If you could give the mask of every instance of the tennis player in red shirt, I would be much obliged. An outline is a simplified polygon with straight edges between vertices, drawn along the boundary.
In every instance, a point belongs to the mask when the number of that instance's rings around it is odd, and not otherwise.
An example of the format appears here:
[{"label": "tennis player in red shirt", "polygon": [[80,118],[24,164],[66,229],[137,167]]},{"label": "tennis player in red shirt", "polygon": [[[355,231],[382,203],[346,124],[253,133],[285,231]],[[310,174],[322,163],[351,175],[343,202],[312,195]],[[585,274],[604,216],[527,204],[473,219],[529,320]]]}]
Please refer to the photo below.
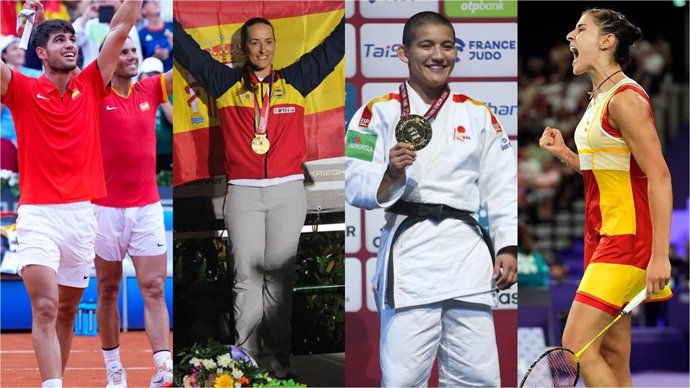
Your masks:
[{"label": "tennis player in red shirt", "polygon": [[[100,132],[107,191],[107,197],[94,201],[94,211],[99,226],[95,246],[96,257],[95,262],[98,284],[97,320],[106,368],[106,388],[127,387],[127,375],[119,356],[119,341],[120,321],[118,301],[122,276],[122,261],[127,254],[131,257],[146,311],[145,328],[152,350],[155,369],[149,387],[156,388],[172,384],[172,360],[169,341],[169,317],[164,290],[167,273],[167,263],[165,229],[156,178],[156,112],[159,105],[168,101],[167,96],[172,87],[172,71],[152,76],[134,83],[131,79],[139,73],[137,49],[129,38],[122,47],[110,86],[111,94],[106,97],[100,107]],[[164,67],[159,59],[151,58],[159,63],[161,73]]]},{"label": "tennis player in red shirt", "polygon": [[[36,80],[10,69],[4,62],[0,63],[2,102],[9,107],[15,121],[19,151],[20,193],[17,225],[18,251],[21,275],[32,303],[32,338],[43,387],[62,387],[62,377],[71,347],[75,314],[84,290],[88,285],[96,235],[96,222],[90,202],[106,195],[98,128],[100,103],[108,93],[106,86],[112,78],[122,46],[140,11],[141,0],[129,0],[124,2],[112,19],[109,32],[99,56],[77,76],[71,75],[77,64],[78,49],[73,27],[65,20],[48,20],[34,27],[31,42],[45,69],[45,74]],[[27,0],[25,6],[43,13],[42,5],[37,0]]]}]

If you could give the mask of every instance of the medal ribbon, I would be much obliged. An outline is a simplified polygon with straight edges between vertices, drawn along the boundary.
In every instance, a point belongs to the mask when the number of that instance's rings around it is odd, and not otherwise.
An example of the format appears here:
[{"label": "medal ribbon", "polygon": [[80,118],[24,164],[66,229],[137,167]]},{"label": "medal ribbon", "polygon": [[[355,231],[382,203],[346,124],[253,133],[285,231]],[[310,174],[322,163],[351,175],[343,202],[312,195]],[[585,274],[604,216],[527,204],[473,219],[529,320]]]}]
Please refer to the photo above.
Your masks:
[{"label": "medal ribbon", "polygon": [[[448,98],[450,94],[450,90],[448,84],[443,91],[433,102],[428,110],[423,117],[428,121],[432,119],[437,114],[441,107],[445,102]],[[401,114],[400,119],[406,119],[410,114],[410,105],[409,98],[407,90],[406,82],[404,82],[400,85],[399,89],[401,96]]]},{"label": "medal ribbon", "polygon": [[[267,130],[267,124],[269,111],[270,99],[272,88],[274,76],[273,69],[271,69],[268,89],[264,95],[263,99],[263,103],[261,109],[259,109],[259,102],[256,93],[252,93],[254,101],[254,106],[255,114],[254,119],[255,125],[254,127],[255,135],[265,135]],[[264,81],[258,81],[262,83]]]}]

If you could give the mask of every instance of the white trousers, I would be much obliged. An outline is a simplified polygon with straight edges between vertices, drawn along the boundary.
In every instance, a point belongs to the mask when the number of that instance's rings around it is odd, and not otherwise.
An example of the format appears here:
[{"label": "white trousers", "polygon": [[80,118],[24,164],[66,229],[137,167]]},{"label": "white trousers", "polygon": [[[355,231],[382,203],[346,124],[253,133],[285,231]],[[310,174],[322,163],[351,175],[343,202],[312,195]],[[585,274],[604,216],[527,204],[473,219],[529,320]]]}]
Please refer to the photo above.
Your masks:
[{"label": "white trousers", "polygon": [[382,370],[382,387],[427,387],[434,360],[439,359],[439,386],[444,387],[496,387],[500,386],[500,375],[492,311],[489,306],[450,300],[430,304],[398,309],[381,309],[380,314],[381,323],[380,344],[380,362]]}]

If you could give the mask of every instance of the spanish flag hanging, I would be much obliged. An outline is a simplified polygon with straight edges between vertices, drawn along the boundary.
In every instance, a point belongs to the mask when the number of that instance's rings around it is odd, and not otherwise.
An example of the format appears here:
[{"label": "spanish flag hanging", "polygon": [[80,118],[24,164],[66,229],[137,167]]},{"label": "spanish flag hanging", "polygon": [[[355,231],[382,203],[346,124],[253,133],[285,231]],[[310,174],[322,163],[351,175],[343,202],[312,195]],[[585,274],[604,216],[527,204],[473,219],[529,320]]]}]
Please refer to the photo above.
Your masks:
[{"label": "spanish flag hanging", "polygon": [[[266,18],[273,24],[276,41],[276,51],[273,63],[275,69],[280,69],[291,64],[320,44],[339,23],[344,14],[343,1],[224,1],[208,2],[174,1],[174,16],[198,44],[218,61],[229,66],[238,67],[246,61],[240,49],[240,28],[245,21],[255,17]],[[176,64],[174,74],[174,120],[173,139],[174,169],[173,184],[178,185],[191,181],[225,174],[224,163],[224,146],[217,104],[183,67]],[[306,161],[343,156],[344,110],[344,63],[342,59],[332,72],[306,98],[304,108],[304,128],[307,147]]]}]

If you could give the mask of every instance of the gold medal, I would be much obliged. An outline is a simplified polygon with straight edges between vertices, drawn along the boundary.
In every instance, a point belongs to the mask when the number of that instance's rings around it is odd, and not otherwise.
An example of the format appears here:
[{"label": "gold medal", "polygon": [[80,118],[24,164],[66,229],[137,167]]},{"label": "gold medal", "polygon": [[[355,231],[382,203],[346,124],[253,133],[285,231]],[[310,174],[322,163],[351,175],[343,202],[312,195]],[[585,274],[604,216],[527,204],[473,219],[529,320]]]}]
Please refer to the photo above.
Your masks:
[{"label": "gold medal", "polygon": [[251,145],[252,150],[257,154],[264,154],[268,151],[270,147],[270,143],[265,134],[256,134],[254,139],[252,140]]},{"label": "gold medal", "polygon": [[415,151],[421,150],[428,145],[432,137],[432,129],[431,125],[424,117],[413,114],[399,121],[396,126],[395,131],[396,141],[411,144],[414,148]]}]

